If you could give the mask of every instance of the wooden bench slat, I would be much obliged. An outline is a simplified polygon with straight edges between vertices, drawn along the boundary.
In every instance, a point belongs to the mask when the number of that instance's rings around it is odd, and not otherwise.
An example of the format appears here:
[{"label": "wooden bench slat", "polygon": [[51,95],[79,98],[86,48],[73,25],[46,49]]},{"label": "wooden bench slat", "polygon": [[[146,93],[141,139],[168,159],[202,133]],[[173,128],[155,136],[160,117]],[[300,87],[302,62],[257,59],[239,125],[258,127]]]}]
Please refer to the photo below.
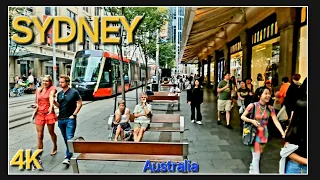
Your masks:
[{"label": "wooden bench slat", "polygon": [[170,101],[179,100],[179,96],[148,96],[148,100],[153,100],[151,101],[158,100],[166,100]]},{"label": "wooden bench slat", "polygon": [[78,142],[73,142],[73,149],[69,151],[76,153],[101,153],[112,154],[116,152],[119,154],[133,154],[156,155],[174,155],[176,156],[183,155],[183,145],[185,145],[181,143],[167,142],[166,143],[160,142],[140,142],[138,143],[126,141],[115,142],[105,141],[76,141]]},{"label": "wooden bench slat", "polygon": [[162,162],[170,160],[172,162],[176,161],[179,162],[183,161],[183,157],[182,156],[178,156],[158,155],[150,155],[130,154],[95,154],[83,153],[77,157],[77,160],[92,160],[111,161],[127,161],[140,162],[144,162],[147,160],[149,160],[153,162]]},{"label": "wooden bench slat", "polygon": [[180,128],[178,127],[151,127],[147,130],[149,131],[153,131],[166,132],[180,132]]},{"label": "wooden bench slat", "polygon": [[180,123],[180,114],[153,114],[151,121],[153,123]]}]

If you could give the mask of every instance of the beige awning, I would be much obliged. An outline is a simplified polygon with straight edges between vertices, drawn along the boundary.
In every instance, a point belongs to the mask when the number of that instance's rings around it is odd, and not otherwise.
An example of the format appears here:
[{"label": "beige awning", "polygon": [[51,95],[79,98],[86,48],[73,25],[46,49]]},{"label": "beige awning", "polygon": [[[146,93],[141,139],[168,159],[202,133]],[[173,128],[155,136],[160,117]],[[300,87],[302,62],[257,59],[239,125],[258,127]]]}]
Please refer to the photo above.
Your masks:
[{"label": "beige awning", "polygon": [[230,41],[236,37],[245,28],[250,27],[255,24],[254,22],[261,20],[275,11],[275,8],[269,7],[201,7],[197,8],[191,7],[187,7],[185,10],[185,16],[182,41],[181,50],[182,55],[180,61],[186,63],[193,63],[197,60],[202,60],[212,53],[216,50],[222,47],[226,42]]},{"label": "beige awning", "polygon": [[[28,57],[31,58],[37,58],[43,61],[49,61],[53,59],[53,57],[47,54],[43,54],[34,52],[29,52],[21,51],[23,52],[19,52],[15,55],[18,56],[20,58]],[[56,61],[58,62],[62,61],[60,62],[67,63],[72,63],[72,59],[70,58],[56,56]]]}]

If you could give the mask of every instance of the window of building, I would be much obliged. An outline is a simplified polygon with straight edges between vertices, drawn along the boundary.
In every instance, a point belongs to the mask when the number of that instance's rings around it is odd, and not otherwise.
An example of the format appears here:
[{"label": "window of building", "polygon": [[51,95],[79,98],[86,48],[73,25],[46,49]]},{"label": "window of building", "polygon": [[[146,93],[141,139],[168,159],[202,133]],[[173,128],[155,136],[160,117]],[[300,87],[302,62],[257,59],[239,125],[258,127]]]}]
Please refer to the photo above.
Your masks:
[{"label": "window of building", "polygon": [[280,46],[279,41],[280,43],[280,37],[276,38],[272,39],[257,45],[252,48],[252,53],[251,72],[251,76],[253,81],[254,89],[264,85],[265,80],[271,80],[273,88],[279,85],[278,82],[278,68],[279,64]]},{"label": "window of building", "polygon": [[95,16],[100,16],[100,9],[102,8],[98,7],[95,7]]},{"label": "window of building", "polygon": [[241,72],[242,66],[242,51],[238,52],[233,54],[231,54],[230,61],[230,70],[231,76],[236,76],[234,77],[238,80],[236,81],[241,81],[242,79],[242,70]]},{"label": "window of building", "polygon": [[90,49],[90,44],[89,46],[90,42],[88,34],[86,37],[86,49]]},{"label": "window of building", "polygon": [[89,7],[83,7],[83,10],[87,12],[88,14],[89,12]]},{"label": "window of building", "polygon": [[[70,51],[75,52],[76,50],[76,42],[72,42],[74,43],[68,43],[67,46],[67,50]],[[71,31],[70,27],[67,27],[67,36],[69,36],[71,32]]]},{"label": "window of building", "polygon": [[45,15],[51,15],[51,7],[45,7]]},{"label": "window of building", "polygon": [[184,8],[183,7],[179,7],[179,16],[184,16]]}]

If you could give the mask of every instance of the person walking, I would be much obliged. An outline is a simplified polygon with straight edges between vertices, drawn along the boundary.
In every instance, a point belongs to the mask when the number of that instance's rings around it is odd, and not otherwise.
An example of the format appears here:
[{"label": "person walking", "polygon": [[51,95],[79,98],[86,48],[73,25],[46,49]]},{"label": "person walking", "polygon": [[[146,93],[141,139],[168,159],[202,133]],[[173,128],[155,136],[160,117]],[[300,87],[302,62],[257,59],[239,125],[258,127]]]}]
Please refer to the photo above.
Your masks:
[{"label": "person walking", "polygon": [[[202,117],[200,105],[203,103],[203,91],[201,87],[200,82],[197,78],[194,83],[195,83],[194,87],[192,89],[188,90],[187,95],[187,101],[188,103],[191,107],[191,121],[192,123],[196,122],[197,124],[202,125],[202,121],[201,123]],[[195,121],[195,118],[195,108],[197,112],[196,119]]]},{"label": "person walking", "polygon": [[66,155],[63,164],[69,165],[70,161],[71,158],[73,154],[69,152],[67,141],[74,137],[75,132],[77,123],[77,115],[79,112],[82,106],[82,99],[79,93],[76,89],[72,88],[69,87],[70,81],[70,80],[69,76],[65,75],[61,75],[59,78],[59,84],[62,89],[57,95],[57,99],[54,103],[59,109],[58,121],[58,125],[61,131],[61,133],[65,142],[66,148]]},{"label": "person walking", "polygon": [[231,92],[232,86],[230,82],[229,83],[230,77],[230,73],[225,73],[224,76],[224,80],[220,81],[218,85],[218,89],[217,90],[219,94],[218,103],[217,102],[218,108],[218,119],[217,124],[220,125],[221,123],[221,113],[222,111],[226,111],[226,118],[227,128],[232,129],[233,129],[231,125],[230,124],[230,120],[231,102]]},{"label": "person walking", "polygon": [[290,144],[298,146],[296,150],[287,156],[288,160],[285,166],[285,174],[307,174],[307,166],[308,162],[307,155],[307,141],[308,143],[307,134],[307,81],[307,77],[301,86],[301,87],[296,95],[298,97],[292,110],[295,112],[293,115],[286,133],[285,142],[285,147]]},{"label": "person walking", "polygon": [[[56,120],[57,122],[57,116],[54,111],[54,97],[57,91],[55,85],[54,87],[52,79],[50,75],[48,75],[43,78],[43,82],[41,87],[36,90],[36,101],[34,106],[32,107],[36,108],[35,121],[34,120],[36,127],[38,139],[37,142],[37,148],[39,149],[43,149],[44,128],[46,124],[48,126],[47,127],[53,143],[53,148],[50,155],[52,156],[56,155],[57,151],[57,137],[54,131],[55,125]],[[39,160],[41,163],[41,157],[40,155]]]},{"label": "person walking", "polygon": [[[281,125],[277,118],[275,111],[273,107],[269,105],[267,105],[271,97],[269,89],[265,86],[257,88],[255,92],[254,99],[254,103],[250,103],[240,118],[244,121],[252,124],[257,127],[257,132],[255,136],[255,141],[251,147],[252,155],[252,162],[250,166],[250,174],[260,174],[260,158],[264,148],[268,141],[268,129],[267,127],[269,118],[270,119],[271,117],[275,125],[281,134],[283,139],[285,137],[285,133],[281,126]],[[253,119],[249,119],[246,115],[253,114]]]}]

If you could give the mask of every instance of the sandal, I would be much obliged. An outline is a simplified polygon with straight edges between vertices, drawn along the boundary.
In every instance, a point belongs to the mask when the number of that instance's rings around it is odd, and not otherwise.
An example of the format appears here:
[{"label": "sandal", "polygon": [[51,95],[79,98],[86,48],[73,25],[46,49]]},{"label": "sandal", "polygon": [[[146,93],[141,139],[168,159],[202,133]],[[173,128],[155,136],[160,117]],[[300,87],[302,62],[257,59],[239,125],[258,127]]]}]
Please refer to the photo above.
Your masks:
[{"label": "sandal", "polygon": [[56,149],[52,151],[50,155],[53,156],[57,154],[57,149]]}]

